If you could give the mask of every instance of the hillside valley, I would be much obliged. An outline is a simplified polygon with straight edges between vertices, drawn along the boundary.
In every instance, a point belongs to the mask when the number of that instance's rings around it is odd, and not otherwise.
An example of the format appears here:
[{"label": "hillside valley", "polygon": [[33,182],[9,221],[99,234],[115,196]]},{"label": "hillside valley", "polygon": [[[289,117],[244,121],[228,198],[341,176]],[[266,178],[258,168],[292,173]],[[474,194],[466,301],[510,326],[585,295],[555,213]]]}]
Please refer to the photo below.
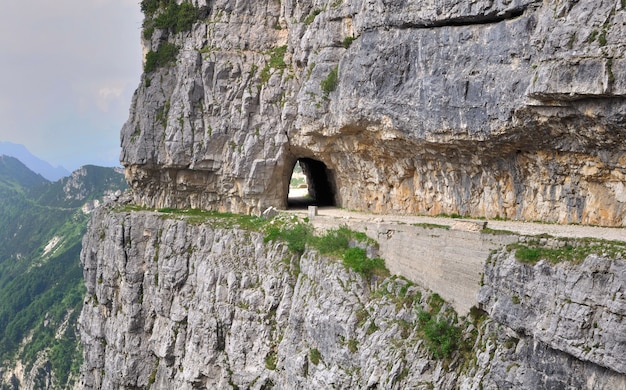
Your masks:
[{"label": "hillside valley", "polygon": [[113,168],[86,166],[55,182],[51,182],[30,170],[15,157],[0,156],[0,252],[0,389],[24,388],[29,389],[62,388],[75,380],[83,356],[77,333],[76,322],[83,303],[84,286],[79,259],[81,243],[91,211],[105,200],[120,194],[126,187],[123,175]]}]

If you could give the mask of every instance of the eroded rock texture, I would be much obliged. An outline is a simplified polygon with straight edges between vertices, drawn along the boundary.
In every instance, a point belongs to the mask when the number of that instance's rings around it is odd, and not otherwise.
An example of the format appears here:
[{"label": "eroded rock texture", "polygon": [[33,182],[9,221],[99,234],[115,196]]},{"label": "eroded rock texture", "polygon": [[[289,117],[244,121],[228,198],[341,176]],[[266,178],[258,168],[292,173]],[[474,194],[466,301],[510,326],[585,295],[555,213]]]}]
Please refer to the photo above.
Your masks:
[{"label": "eroded rock texture", "polygon": [[[162,214],[147,212],[98,214],[94,219],[84,242],[83,259],[88,298],[80,320],[85,352],[81,386],[88,389],[128,389],[152,387],[162,389],[225,389],[229,388],[276,389],[371,388],[452,388],[457,381],[455,372],[442,370],[443,361],[432,360],[414,328],[418,313],[413,303],[428,299],[422,290],[403,281],[391,282],[384,288],[344,268],[339,261],[322,257],[309,250],[301,257],[288,252],[284,244],[265,243],[261,234],[238,229],[226,229],[211,221],[195,224],[176,219],[164,219]],[[404,285],[404,299],[395,298]]]},{"label": "eroded rock texture", "polygon": [[258,213],[270,205],[286,207],[289,177],[297,159],[308,158],[323,162],[330,185],[329,203],[353,209],[392,213],[454,214],[626,226],[626,98],[626,11],[621,1],[406,1],[328,1],[208,2],[201,0],[194,3],[208,15],[187,32],[157,30],[144,42],[147,50],[156,50],[167,41],[181,47],[175,65],[146,74],[137,91],[129,119],[122,132],[122,161],[138,202],[152,206],[184,207],[188,206]]},{"label": "eroded rock texture", "polygon": [[[84,239],[83,260],[88,297],[79,321],[85,354],[80,389],[135,389],[139,388],[184,389],[248,388],[253,389],[433,389],[540,389],[617,389],[626,386],[624,280],[625,260],[591,256],[581,265],[518,264],[511,253],[502,251],[487,265],[480,303],[488,315],[473,323],[461,321],[459,341],[448,358],[437,358],[427,346],[419,312],[431,310],[435,301],[428,291],[399,278],[367,279],[344,267],[339,260],[324,257],[309,249],[301,256],[289,252],[284,243],[264,241],[262,233],[227,227],[223,219],[196,221],[155,212],[117,212],[99,208]],[[438,316],[452,323],[455,317],[444,303]]]},{"label": "eroded rock texture", "polygon": [[[503,251],[485,265],[485,284],[479,296],[479,302],[495,322],[503,325],[495,332],[499,338],[493,349],[497,351],[492,363],[495,371],[490,374],[499,382],[499,388],[622,388],[626,386],[626,324],[624,317],[626,310],[626,262],[622,259],[617,260],[591,255],[582,264],[576,265],[566,262],[555,265],[542,261],[534,265],[522,264],[516,261],[514,255]],[[580,375],[571,376],[572,371],[577,371]]]}]

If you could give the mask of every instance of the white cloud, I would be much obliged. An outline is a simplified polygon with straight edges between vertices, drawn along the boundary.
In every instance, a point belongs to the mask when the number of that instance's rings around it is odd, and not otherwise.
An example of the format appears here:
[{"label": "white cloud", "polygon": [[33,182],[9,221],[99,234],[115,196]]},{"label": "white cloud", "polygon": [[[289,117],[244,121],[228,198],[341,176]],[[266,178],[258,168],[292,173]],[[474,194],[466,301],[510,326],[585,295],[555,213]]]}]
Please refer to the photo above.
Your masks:
[{"label": "white cloud", "polygon": [[32,0],[28,2],[7,1],[0,15],[0,24],[3,32],[0,36],[0,127],[0,141],[10,141],[24,144],[34,153],[54,164],[62,164],[70,168],[92,162],[90,158],[100,154],[94,149],[107,150],[106,155],[116,155],[111,163],[117,163],[117,154],[109,151],[119,149],[119,130],[127,118],[132,92],[139,83],[141,68],[141,54],[140,39],[141,17],[138,0]]},{"label": "white cloud", "polygon": [[100,109],[104,112],[108,112],[110,106],[112,102],[119,101],[122,96],[124,89],[123,85],[121,86],[105,86],[101,88],[98,92],[97,104]]}]

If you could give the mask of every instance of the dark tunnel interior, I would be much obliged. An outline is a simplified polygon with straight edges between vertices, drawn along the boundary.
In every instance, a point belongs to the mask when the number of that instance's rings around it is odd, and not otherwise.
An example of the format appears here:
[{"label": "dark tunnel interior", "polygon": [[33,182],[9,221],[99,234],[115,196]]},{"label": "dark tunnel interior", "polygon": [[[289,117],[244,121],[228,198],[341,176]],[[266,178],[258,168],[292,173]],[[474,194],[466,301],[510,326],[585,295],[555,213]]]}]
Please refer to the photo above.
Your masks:
[{"label": "dark tunnel interior", "polygon": [[302,208],[313,205],[322,207],[327,206],[336,206],[336,192],[332,177],[332,173],[323,162],[309,158],[299,158],[295,164],[299,163],[306,180],[308,195],[303,197],[299,196],[296,197],[288,196],[288,208]]}]

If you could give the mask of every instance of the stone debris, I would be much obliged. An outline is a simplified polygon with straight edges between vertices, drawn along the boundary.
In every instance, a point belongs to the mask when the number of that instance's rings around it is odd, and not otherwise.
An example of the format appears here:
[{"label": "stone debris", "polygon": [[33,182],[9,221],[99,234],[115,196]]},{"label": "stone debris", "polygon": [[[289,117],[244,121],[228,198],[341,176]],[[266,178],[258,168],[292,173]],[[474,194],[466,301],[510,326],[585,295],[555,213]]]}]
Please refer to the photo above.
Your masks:
[{"label": "stone debris", "polygon": [[487,221],[480,222],[466,221],[455,221],[450,228],[453,230],[457,230],[471,232],[479,232],[487,227]]},{"label": "stone debris", "polygon": [[263,211],[262,215],[264,219],[271,219],[277,215],[278,215],[278,210],[274,207],[270,206],[264,211]]}]

